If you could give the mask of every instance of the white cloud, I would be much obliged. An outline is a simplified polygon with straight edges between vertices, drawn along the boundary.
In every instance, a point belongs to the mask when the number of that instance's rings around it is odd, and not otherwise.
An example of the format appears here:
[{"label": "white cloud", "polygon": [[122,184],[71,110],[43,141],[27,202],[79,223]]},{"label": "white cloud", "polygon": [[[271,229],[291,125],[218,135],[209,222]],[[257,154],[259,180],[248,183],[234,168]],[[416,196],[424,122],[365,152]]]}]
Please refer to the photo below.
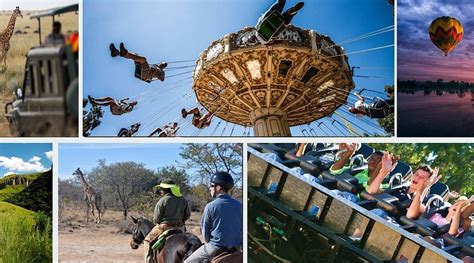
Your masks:
[{"label": "white cloud", "polygon": [[25,161],[21,158],[17,157],[10,157],[0,156],[0,167],[3,167],[11,172],[41,172],[46,170],[46,169],[40,162],[41,158],[36,156],[32,157],[29,161]]},{"label": "white cloud", "polygon": [[33,156],[29,161],[31,163],[39,162],[41,159],[41,158],[37,156]]},{"label": "white cloud", "polygon": [[53,151],[51,150],[52,151],[45,152],[46,157],[51,161],[52,161],[53,155]]},{"label": "white cloud", "polygon": [[14,172],[8,172],[3,175],[5,176],[9,176],[7,175],[16,174]]}]

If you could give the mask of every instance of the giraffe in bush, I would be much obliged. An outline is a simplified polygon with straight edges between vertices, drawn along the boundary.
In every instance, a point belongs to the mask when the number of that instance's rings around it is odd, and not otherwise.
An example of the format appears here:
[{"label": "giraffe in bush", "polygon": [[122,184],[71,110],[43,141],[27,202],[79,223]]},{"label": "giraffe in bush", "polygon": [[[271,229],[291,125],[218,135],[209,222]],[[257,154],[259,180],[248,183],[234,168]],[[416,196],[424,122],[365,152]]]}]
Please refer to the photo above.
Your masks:
[{"label": "giraffe in bush", "polygon": [[[89,220],[89,211],[90,211],[95,220],[95,224],[99,224],[101,220],[101,214],[104,212],[101,210],[102,202],[102,198],[100,194],[91,186],[89,182],[86,181],[84,175],[80,169],[81,168],[77,168],[77,170],[72,174],[77,176],[80,180],[81,184],[83,188],[84,196],[84,198],[87,204],[87,208],[86,221],[87,223]],[[96,217],[95,211],[97,211],[97,215]]]},{"label": "giraffe in bush", "polygon": [[13,34],[15,25],[16,19],[18,16],[23,17],[18,6],[17,6],[15,10],[13,12],[8,24],[6,28],[3,32],[0,33],[0,62],[3,62],[4,67],[6,67],[6,62],[7,54],[9,50],[10,46],[10,40]]}]

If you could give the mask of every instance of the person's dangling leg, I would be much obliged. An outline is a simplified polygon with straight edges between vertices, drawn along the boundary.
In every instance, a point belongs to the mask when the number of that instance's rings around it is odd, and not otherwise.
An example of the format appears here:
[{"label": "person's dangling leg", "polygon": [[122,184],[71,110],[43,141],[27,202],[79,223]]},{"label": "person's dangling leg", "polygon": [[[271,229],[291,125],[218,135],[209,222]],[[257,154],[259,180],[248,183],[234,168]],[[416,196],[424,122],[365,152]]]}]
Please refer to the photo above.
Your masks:
[{"label": "person's dangling leg", "polygon": [[291,23],[291,21],[295,15],[296,15],[299,10],[303,8],[304,4],[303,2],[299,2],[294,6],[290,8],[282,14],[285,20],[285,24],[287,25]]},{"label": "person's dangling leg", "polygon": [[111,104],[111,103],[115,104],[115,100],[114,99],[110,97],[98,98],[94,98],[90,96],[88,96],[89,101],[90,101],[93,106],[99,105],[100,106],[107,106]]},{"label": "person's dangling leg", "polygon": [[277,0],[269,9],[266,13],[266,14],[271,12],[274,11],[275,11],[281,14],[283,11],[285,4],[286,4],[286,0]]},{"label": "person's dangling leg", "polygon": [[94,100],[95,104],[97,105],[106,106],[111,104],[115,104],[115,100],[113,98],[109,97],[104,97],[106,98],[99,98]]},{"label": "person's dangling leg", "polygon": [[120,53],[118,49],[117,49],[113,43],[112,42],[109,46],[110,51],[111,53],[111,57],[117,57]]},{"label": "person's dangling leg", "polygon": [[195,118],[196,117],[201,117],[201,114],[198,108],[197,107],[192,109],[187,113],[189,114],[193,114]]},{"label": "person's dangling leg", "polygon": [[148,64],[146,58],[137,54],[128,52],[123,43],[120,43],[120,56],[125,58],[133,60],[135,63],[142,64]]}]

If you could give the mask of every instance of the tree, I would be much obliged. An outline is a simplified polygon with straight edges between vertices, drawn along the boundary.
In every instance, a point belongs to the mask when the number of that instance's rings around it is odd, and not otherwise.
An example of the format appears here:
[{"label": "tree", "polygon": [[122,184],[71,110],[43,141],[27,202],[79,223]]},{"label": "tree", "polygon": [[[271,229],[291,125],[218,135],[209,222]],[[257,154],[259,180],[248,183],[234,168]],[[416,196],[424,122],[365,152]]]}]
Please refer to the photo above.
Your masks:
[{"label": "tree", "polygon": [[[103,117],[104,113],[100,106],[95,106],[86,111],[85,109],[83,112],[83,136],[88,137],[92,131],[93,130],[101,124],[101,120],[99,120]],[[85,108],[88,102],[85,98],[83,101],[83,108]]]},{"label": "tree", "polygon": [[469,196],[474,194],[474,144],[441,144],[437,143],[429,144],[424,143],[410,144],[401,144],[370,144],[373,148],[380,150],[385,150],[400,156],[401,160],[408,163],[414,170],[420,163],[425,163],[429,164],[433,167],[439,167],[442,177],[441,181],[447,184],[451,190],[457,191],[461,194]]},{"label": "tree", "polygon": [[[395,128],[394,121],[394,113],[388,114],[385,118],[379,119],[377,121],[382,128],[388,133],[392,135],[394,135],[394,126]],[[394,99],[394,87],[393,85],[391,86],[385,86],[385,90],[387,94],[390,99]]]},{"label": "tree", "polygon": [[188,175],[184,169],[180,169],[174,166],[164,166],[166,167],[159,168],[156,173],[157,177],[161,180],[166,179],[170,179],[174,181],[180,188],[183,195],[189,192],[188,177]]},{"label": "tree", "polygon": [[143,164],[136,163],[131,161],[106,164],[106,160],[99,160],[98,166],[94,167],[90,173],[89,178],[92,184],[100,188],[104,201],[110,206],[120,207],[122,209],[125,219],[128,215],[129,209],[140,199],[142,194],[150,189],[157,184],[158,179],[152,170],[146,169]]},{"label": "tree", "polygon": [[237,144],[227,143],[221,144],[217,143],[211,144],[205,144],[189,143],[182,146],[180,156],[187,162],[182,166],[186,169],[195,169],[196,171],[193,176],[199,184],[208,184],[211,176],[218,171],[226,171],[232,175],[237,184],[242,181],[242,144]]}]

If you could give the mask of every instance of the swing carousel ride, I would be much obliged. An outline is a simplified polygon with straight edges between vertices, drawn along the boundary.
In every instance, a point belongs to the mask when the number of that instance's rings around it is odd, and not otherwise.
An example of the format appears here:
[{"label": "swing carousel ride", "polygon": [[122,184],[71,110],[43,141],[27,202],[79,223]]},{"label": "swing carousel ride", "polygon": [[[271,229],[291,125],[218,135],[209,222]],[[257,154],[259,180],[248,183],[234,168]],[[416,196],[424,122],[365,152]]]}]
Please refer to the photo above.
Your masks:
[{"label": "swing carousel ride", "polygon": [[[373,72],[384,68],[378,67],[350,66],[348,56],[388,48],[393,48],[393,44],[346,52],[342,45],[388,33],[393,33],[394,26],[392,25],[335,43],[330,37],[309,29],[304,29],[290,24],[274,34],[271,40],[264,44],[257,38],[259,27],[248,27],[214,41],[199,55],[198,60],[172,61],[168,64],[179,64],[165,69],[167,73],[174,72],[166,77],[170,91],[183,84],[192,86],[192,91],[178,97],[179,101],[159,109],[168,113],[177,112],[179,116],[167,119],[163,115],[150,113],[142,124],[141,130],[132,136],[149,136],[152,130],[159,136],[168,136],[163,132],[157,133],[155,128],[177,121],[179,129],[173,133],[179,136],[293,136],[385,136],[389,135],[376,120],[351,114],[346,110],[358,100],[354,93],[358,93],[369,103],[374,97],[387,96],[383,89],[356,88],[355,78],[373,79],[390,78],[370,75],[358,75],[359,71],[369,70]],[[195,106],[202,114],[209,113],[211,120],[211,125],[198,128],[191,124],[191,118],[180,117],[181,101],[196,98]],[[157,89],[151,89],[129,99],[150,100]],[[192,76],[177,81],[169,80],[175,77],[188,74]],[[165,93],[169,90],[158,88]],[[394,82],[392,77],[389,85]],[[240,133],[234,132],[240,128]]]}]

